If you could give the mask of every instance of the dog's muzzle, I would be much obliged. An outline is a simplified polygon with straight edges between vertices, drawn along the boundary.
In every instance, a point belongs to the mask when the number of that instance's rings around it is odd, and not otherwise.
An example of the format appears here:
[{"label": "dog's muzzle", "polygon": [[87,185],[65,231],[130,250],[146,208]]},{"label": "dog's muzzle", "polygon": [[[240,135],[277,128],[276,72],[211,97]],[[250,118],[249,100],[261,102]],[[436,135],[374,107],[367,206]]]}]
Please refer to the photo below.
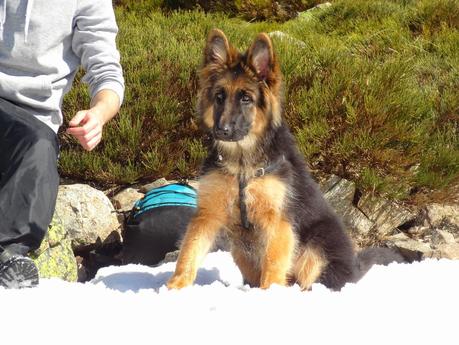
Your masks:
[{"label": "dog's muzzle", "polygon": [[225,124],[221,126],[215,126],[213,132],[215,140],[234,142],[242,140],[249,132],[249,128],[236,128],[236,127],[229,124]]}]

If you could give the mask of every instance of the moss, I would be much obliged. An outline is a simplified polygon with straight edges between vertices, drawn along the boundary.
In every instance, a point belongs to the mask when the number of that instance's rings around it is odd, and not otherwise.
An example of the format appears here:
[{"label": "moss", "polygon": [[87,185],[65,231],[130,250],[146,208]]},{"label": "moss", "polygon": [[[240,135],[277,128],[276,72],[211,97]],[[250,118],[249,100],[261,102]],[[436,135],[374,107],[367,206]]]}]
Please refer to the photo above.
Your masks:
[{"label": "moss", "polygon": [[58,278],[72,282],[77,282],[77,266],[70,240],[66,238],[66,231],[64,225],[57,215],[54,215],[53,219],[46,235],[41,245],[37,250],[30,254],[30,257],[34,260],[39,270],[40,278]]}]

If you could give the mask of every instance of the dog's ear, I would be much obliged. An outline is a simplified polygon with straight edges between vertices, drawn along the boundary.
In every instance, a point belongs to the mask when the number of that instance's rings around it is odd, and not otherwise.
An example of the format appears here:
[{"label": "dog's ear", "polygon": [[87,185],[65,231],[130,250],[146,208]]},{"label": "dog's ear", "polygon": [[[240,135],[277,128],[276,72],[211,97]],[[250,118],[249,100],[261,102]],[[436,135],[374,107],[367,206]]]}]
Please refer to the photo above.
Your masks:
[{"label": "dog's ear", "polygon": [[207,39],[207,43],[204,52],[204,64],[207,65],[213,63],[220,64],[224,64],[228,62],[230,55],[230,49],[228,41],[225,35],[221,30],[217,29],[212,29],[209,34]]},{"label": "dog's ear", "polygon": [[264,33],[260,33],[256,38],[252,44],[248,51],[248,62],[255,70],[257,74],[260,79],[265,80],[268,78],[274,67],[274,55],[273,48],[271,40],[268,35]]}]

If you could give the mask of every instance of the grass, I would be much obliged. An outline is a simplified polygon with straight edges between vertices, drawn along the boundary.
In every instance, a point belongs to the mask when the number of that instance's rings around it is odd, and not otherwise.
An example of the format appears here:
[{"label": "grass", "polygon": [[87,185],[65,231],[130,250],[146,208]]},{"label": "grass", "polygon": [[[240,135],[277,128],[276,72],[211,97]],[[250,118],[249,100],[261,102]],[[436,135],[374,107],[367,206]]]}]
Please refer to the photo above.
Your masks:
[{"label": "grass", "polygon": [[[136,5],[117,7],[116,14],[120,30],[118,38],[127,87],[124,105],[118,116],[106,126],[103,141],[94,152],[86,153],[70,138],[63,134],[60,170],[63,175],[103,184],[129,184],[161,177],[176,178],[196,176],[205,151],[202,138],[197,126],[195,109],[198,68],[206,35],[211,28],[218,27],[224,31],[235,46],[244,50],[259,31],[284,31],[294,40],[274,38],[274,43],[282,64],[286,89],[285,115],[312,170],[317,175],[333,173],[354,180],[361,190],[369,190],[396,199],[418,203],[438,198],[444,199],[453,198],[452,192],[459,182],[459,2],[450,0],[391,1],[334,1],[331,7],[314,10],[287,22],[249,22],[217,13],[208,14],[198,11],[161,12],[157,2],[139,1]],[[86,87],[79,82],[80,73],[71,92],[65,97],[64,110],[67,121],[79,108],[86,108],[88,101]]]}]

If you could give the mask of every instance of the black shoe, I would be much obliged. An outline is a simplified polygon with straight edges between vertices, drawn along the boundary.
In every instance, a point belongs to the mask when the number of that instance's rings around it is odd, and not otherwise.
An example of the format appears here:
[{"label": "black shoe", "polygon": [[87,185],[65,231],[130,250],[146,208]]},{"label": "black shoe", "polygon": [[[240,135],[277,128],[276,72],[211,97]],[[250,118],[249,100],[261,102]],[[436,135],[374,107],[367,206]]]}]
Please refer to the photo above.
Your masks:
[{"label": "black shoe", "polygon": [[5,251],[0,254],[0,286],[7,288],[23,288],[36,286],[39,282],[39,275],[38,270],[34,262],[30,258],[17,255],[11,255]]}]

